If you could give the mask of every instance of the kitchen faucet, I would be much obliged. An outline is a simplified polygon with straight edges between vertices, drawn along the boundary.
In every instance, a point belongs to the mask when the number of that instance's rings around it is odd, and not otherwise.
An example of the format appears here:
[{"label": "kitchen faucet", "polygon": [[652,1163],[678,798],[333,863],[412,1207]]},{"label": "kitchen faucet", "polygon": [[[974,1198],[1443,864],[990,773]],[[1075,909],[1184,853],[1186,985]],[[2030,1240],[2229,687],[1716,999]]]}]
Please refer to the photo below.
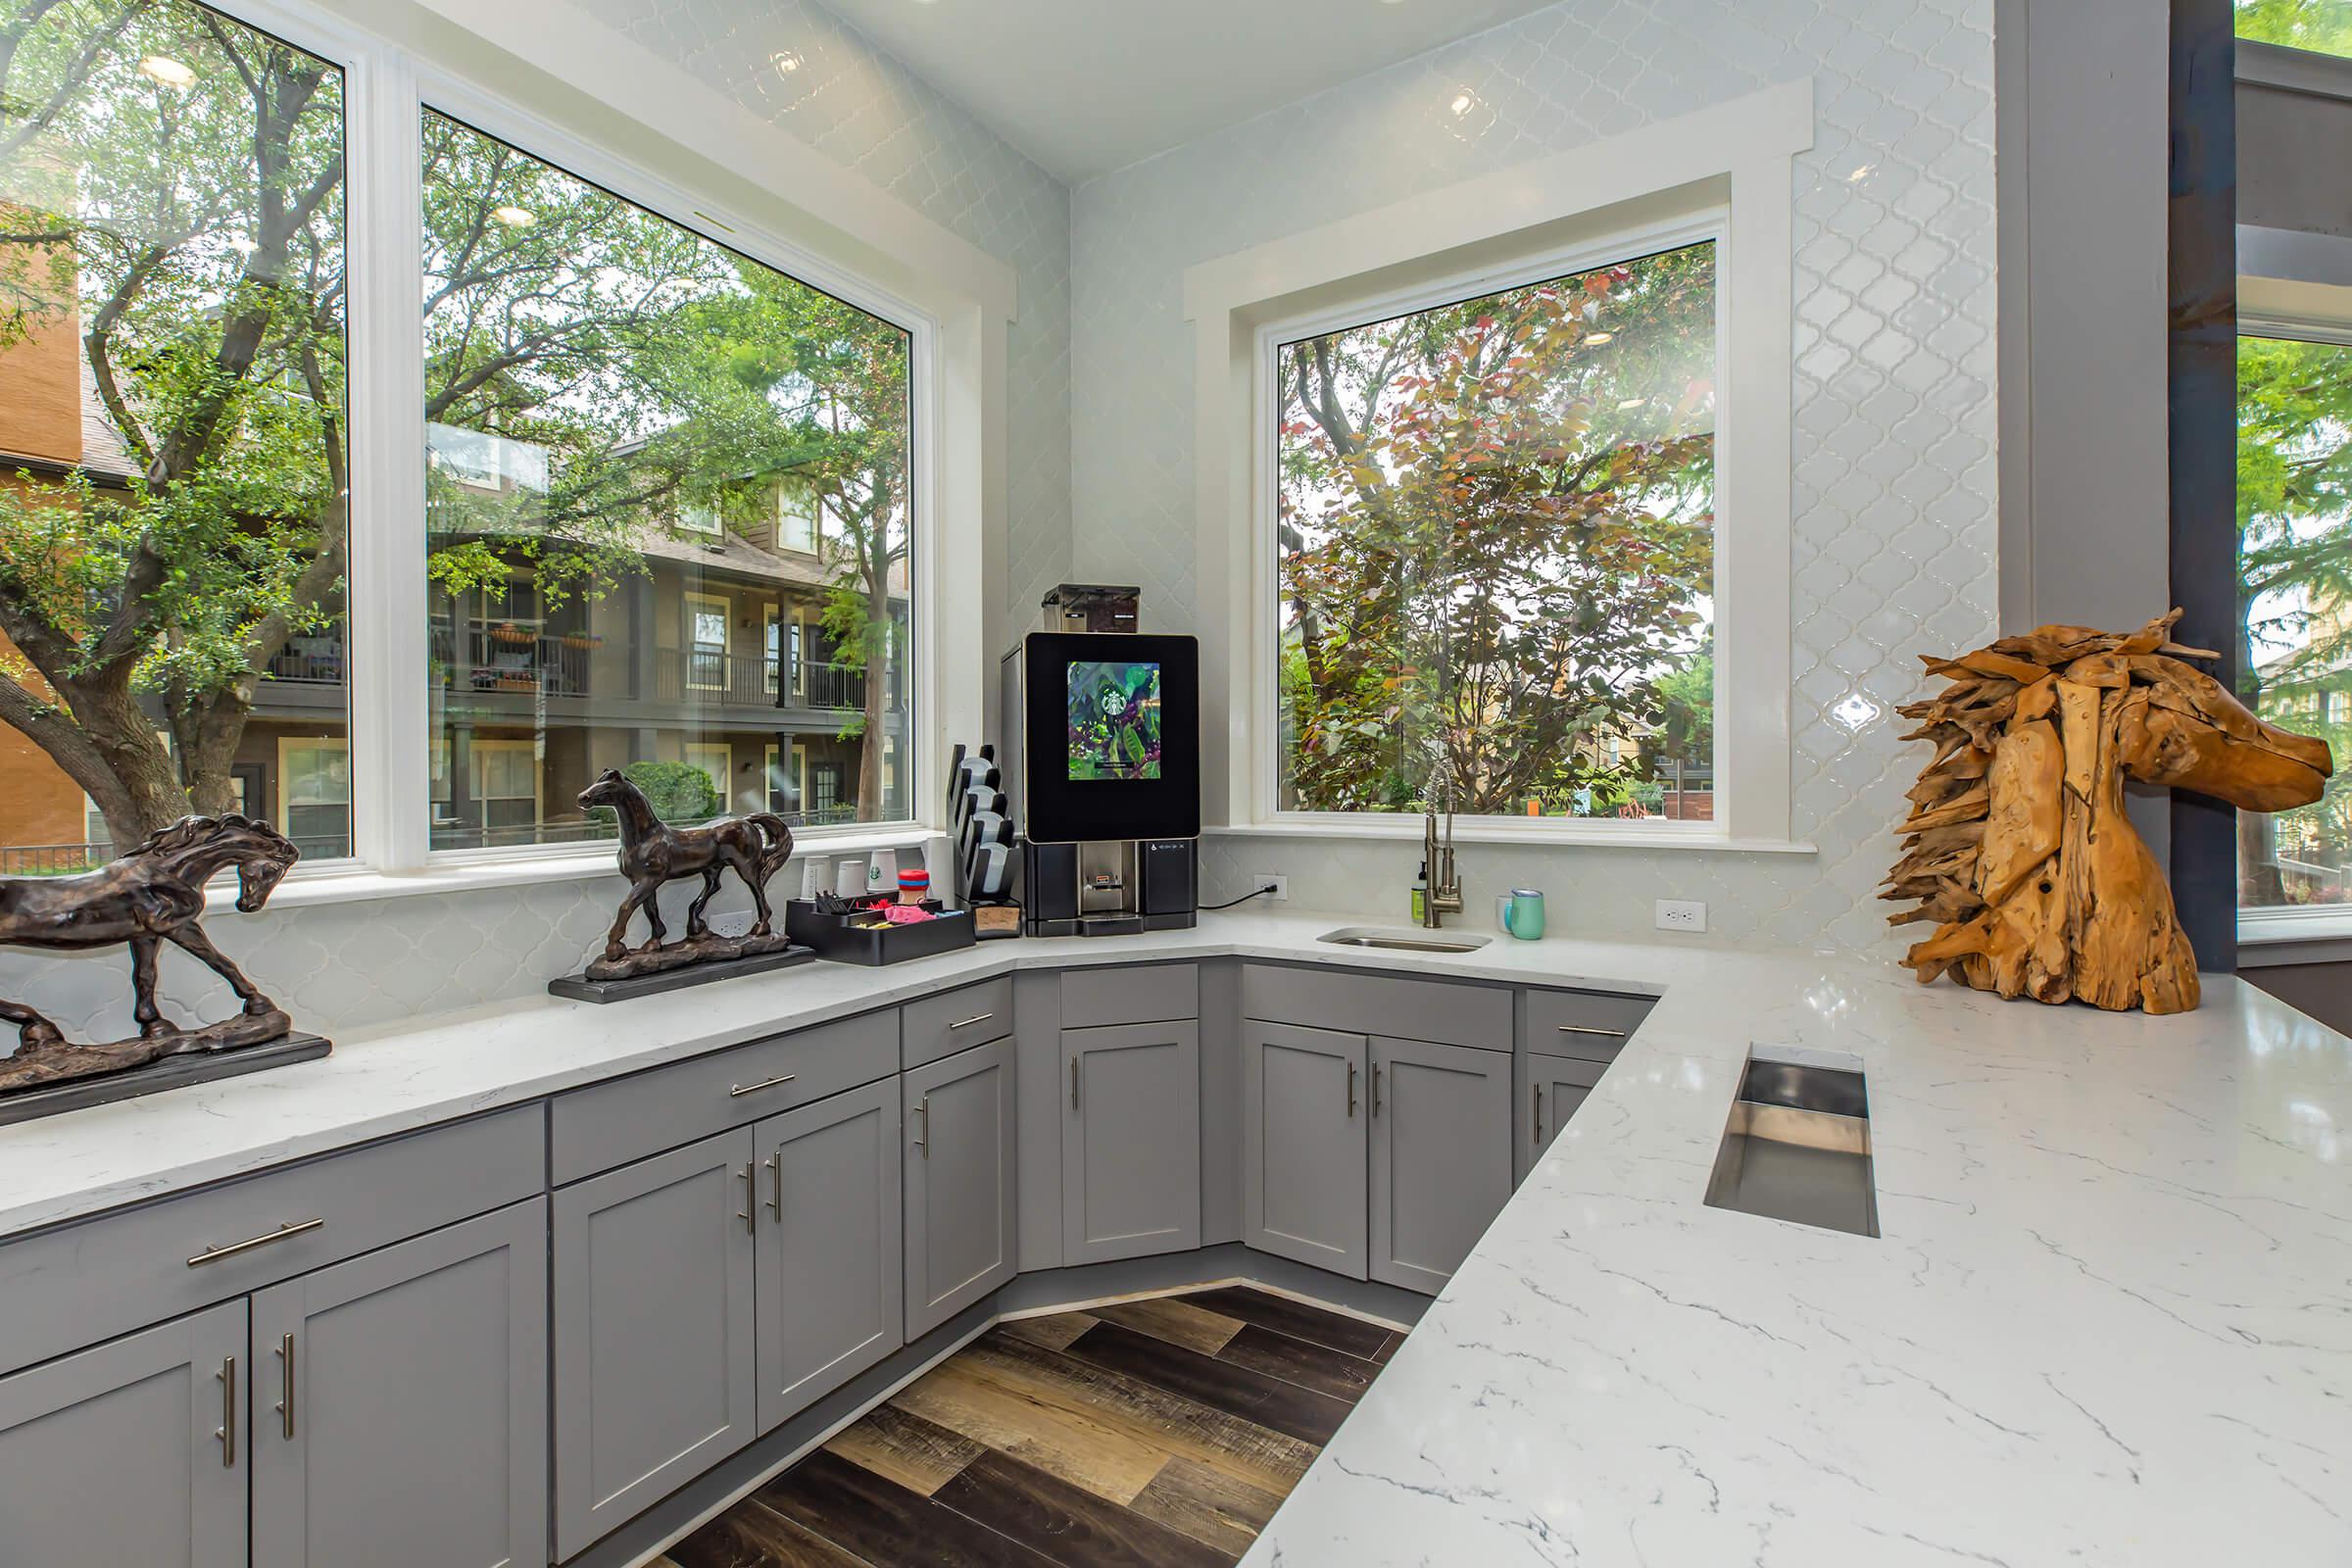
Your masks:
[{"label": "kitchen faucet", "polygon": [[1458,913],[1465,907],[1454,859],[1452,793],[1449,784],[1446,792],[1446,827],[1442,846],[1439,835],[1437,811],[1426,811],[1423,850],[1428,884],[1423,900],[1422,925],[1430,929],[1441,928],[1443,913]]}]

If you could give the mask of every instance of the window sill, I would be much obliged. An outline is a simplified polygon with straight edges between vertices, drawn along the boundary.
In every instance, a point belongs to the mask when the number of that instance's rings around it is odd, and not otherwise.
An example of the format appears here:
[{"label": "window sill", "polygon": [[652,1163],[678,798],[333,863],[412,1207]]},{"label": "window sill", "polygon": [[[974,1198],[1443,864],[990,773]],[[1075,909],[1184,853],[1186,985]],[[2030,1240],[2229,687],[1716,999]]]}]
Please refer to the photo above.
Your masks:
[{"label": "window sill", "polygon": [[[420,870],[388,872],[354,866],[322,867],[308,876],[298,871],[273,891],[268,908],[281,910],[418,896],[446,896],[553,883],[618,877],[612,845],[601,844],[551,852],[458,852]],[[794,861],[810,856],[831,857],[918,847],[935,832],[919,823],[897,823],[843,829],[825,829],[795,841]],[[238,889],[232,877],[207,888],[208,908],[217,911],[232,906]],[[779,890],[797,874],[789,864],[769,887]],[[784,892],[771,895],[780,904]]]},{"label": "window sill", "polygon": [[2352,907],[2340,910],[2279,909],[2240,910],[2238,931],[2240,967],[2251,968],[2352,960]]},{"label": "window sill", "polygon": [[[1455,822],[1452,839],[1457,843],[1557,848],[1596,848],[1664,852],[1815,855],[1818,847],[1810,842],[1734,837],[1715,832],[1646,827],[1603,821],[1575,821],[1488,817]],[[1420,816],[1400,814],[1389,817],[1335,818],[1312,816],[1203,828],[1203,836],[1218,836],[1420,842],[1424,831]]]}]

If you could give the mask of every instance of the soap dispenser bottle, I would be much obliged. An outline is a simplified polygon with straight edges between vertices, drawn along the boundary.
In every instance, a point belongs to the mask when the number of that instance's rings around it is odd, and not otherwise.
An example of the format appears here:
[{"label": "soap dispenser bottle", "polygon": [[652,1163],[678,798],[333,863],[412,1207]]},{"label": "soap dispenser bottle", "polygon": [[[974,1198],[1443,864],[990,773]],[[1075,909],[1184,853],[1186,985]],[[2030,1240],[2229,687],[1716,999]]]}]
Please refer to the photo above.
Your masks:
[{"label": "soap dispenser bottle", "polygon": [[1410,893],[1410,917],[1415,926],[1426,922],[1428,887],[1428,869],[1426,859],[1421,863]]}]

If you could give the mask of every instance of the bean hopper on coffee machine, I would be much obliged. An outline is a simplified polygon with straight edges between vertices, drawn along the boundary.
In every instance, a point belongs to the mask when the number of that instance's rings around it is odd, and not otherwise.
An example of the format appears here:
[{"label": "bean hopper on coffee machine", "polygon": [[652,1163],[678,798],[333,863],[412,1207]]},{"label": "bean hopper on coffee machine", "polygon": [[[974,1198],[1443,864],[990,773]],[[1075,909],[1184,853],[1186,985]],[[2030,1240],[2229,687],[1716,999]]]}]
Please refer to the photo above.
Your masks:
[{"label": "bean hopper on coffee machine", "polygon": [[1197,923],[1200,812],[1200,697],[1197,639],[1137,632],[1135,589],[1064,584],[1046,597],[1044,629],[1031,632],[1004,662],[1004,714],[1015,735],[1005,760],[1007,793],[1022,806],[1020,863],[1026,934],[1098,936],[1193,927]]}]

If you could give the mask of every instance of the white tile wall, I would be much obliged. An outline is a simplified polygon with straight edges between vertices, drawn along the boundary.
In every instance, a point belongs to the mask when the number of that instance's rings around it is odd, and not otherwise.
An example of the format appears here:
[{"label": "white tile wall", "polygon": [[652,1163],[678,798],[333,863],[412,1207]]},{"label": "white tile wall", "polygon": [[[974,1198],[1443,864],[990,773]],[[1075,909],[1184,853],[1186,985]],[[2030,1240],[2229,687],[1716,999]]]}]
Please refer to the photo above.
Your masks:
[{"label": "white tile wall", "polygon": [[[1091,182],[1074,197],[1073,572],[1083,579],[1142,581],[1152,625],[1178,631],[1194,623],[1192,339],[1180,308],[1185,267],[1406,196],[1801,76],[1815,80],[1819,127],[1795,183],[1793,827],[1819,857],[1673,855],[1615,850],[1465,852],[1463,866],[1473,903],[1514,883],[1546,888],[1556,929],[1649,929],[1654,897],[1705,899],[1714,935],[1889,949],[1874,892],[1918,757],[1899,742],[1891,709],[1917,692],[1917,650],[1960,650],[1990,633],[1995,620],[1994,210],[1991,0],[1573,0]],[[1294,904],[1342,909],[1401,907],[1418,853],[1411,845],[1212,838],[1203,858],[1211,896],[1232,896],[1250,871],[1287,871]],[[1854,726],[1832,713],[1858,694],[1874,715]],[[1475,96],[1466,116],[1448,110],[1464,88]]]}]

